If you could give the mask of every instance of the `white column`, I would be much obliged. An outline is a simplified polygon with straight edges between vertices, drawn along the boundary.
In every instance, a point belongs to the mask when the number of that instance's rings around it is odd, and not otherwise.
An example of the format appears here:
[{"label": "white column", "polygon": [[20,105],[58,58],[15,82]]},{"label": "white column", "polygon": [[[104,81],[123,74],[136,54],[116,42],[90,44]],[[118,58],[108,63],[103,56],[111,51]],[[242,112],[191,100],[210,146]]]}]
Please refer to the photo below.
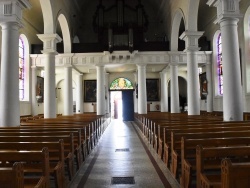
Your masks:
[{"label": "white column", "polygon": [[97,98],[97,115],[104,115],[105,113],[105,81],[104,66],[96,66],[97,72],[97,90],[96,94]]},{"label": "white column", "polygon": [[183,41],[184,39],[186,44],[186,48],[185,50],[187,54],[187,73],[188,93],[188,115],[200,115],[200,99],[199,80],[198,69],[197,56],[196,52],[199,50],[198,43],[198,39],[202,36],[203,32],[189,31],[185,31],[180,37]]},{"label": "white column", "polygon": [[55,55],[57,54],[56,49],[56,43],[61,41],[62,39],[56,34],[41,34],[37,35],[39,39],[43,41],[43,49],[42,54],[43,52],[44,70],[44,118],[55,118],[56,116],[56,99],[55,88],[56,88],[55,81]]},{"label": "white column", "polygon": [[213,112],[213,97],[212,82],[212,68],[210,63],[207,63],[206,66],[206,72],[207,88],[207,100],[206,98],[207,104],[207,112]]},{"label": "white column", "polygon": [[138,73],[138,114],[147,114],[147,103],[146,86],[146,65],[137,65]]},{"label": "white column", "polygon": [[77,81],[76,96],[76,113],[78,114],[82,114],[83,112],[83,76],[84,75],[81,74],[77,75]]},{"label": "white column", "polygon": [[64,94],[64,115],[73,115],[73,95],[72,78],[72,67],[69,66],[64,68],[65,77]]},{"label": "white column", "polygon": [[34,116],[38,114],[37,111],[37,106],[38,106],[36,97],[37,91],[36,92],[37,84],[37,67],[35,66],[33,66],[31,67],[32,71],[32,78],[31,82],[32,80],[31,84],[32,82],[31,89],[32,90],[31,93],[32,93],[31,96],[32,114]]},{"label": "white column", "polygon": [[110,104],[109,89],[109,73],[105,73],[105,100],[106,104],[105,113],[110,113]]},{"label": "white column", "polygon": [[164,71],[160,73],[161,79],[161,112],[168,112],[168,94],[167,79],[167,74],[165,69]]},{"label": "white column", "polygon": [[178,75],[178,66],[176,65],[170,65],[170,69],[171,83],[171,113],[178,113],[180,112],[179,97],[179,92]]},{"label": "white column", "polygon": [[241,74],[240,67],[239,46],[237,24],[239,20],[242,16],[239,9],[239,0],[223,1],[211,0],[207,3],[211,6],[217,7],[217,20],[214,22],[220,24],[221,33],[222,41],[223,49],[222,47],[223,61],[223,115],[224,121],[243,121],[243,102],[242,97]]},{"label": "white column", "polygon": [[18,54],[18,50],[19,33],[18,31],[20,27],[18,23],[12,22],[6,23],[1,23],[2,31],[2,41],[1,64],[1,82],[0,97],[1,101],[0,106],[0,126],[15,126],[20,125],[19,92],[19,77]]},{"label": "white column", "polygon": [[137,90],[138,84],[137,86],[138,82],[138,76],[137,72],[135,73],[134,74],[135,81],[134,88],[134,112],[137,113],[138,113],[138,95]]},{"label": "white column", "polygon": [[55,82],[55,63],[54,65],[55,59],[55,54],[49,54],[51,53],[45,54],[44,52],[45,58],[44,56],[45,61],[44,70],[44,118],[55,118],[56,116],[56,102],[55,87],[56,89]]},{"label": "white column", "polygon": [[22,19],[22,12],[24,9],[31,8],[30,2],[26,0],[22,0],[22,3],[20,3],[16,0],[6,0],[4,1],[0,1],[0,5],[1,9],[0,14],[0,24],[2,29],[2,33],[1,42],[2,40],[1,49],[1,73],[0,100],[0,126],[4,126],[7,127],[12,126],[16,126],[20,125],[20,114],[19,91],[19,68],[18,64],[19,38],[19,30],[22,25],[21,21]]}]

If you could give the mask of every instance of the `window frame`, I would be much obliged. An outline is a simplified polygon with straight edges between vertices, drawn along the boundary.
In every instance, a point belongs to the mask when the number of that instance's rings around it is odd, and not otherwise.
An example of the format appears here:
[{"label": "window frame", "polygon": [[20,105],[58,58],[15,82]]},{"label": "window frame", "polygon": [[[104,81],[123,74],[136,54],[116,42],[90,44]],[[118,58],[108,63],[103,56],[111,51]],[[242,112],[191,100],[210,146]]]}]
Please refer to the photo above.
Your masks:
[{"label": "window frame", "polygon": [[219,35],[217,37],[217,45],[216,43],[217,49],[216,47],[217,53],[217,68],[218,84],[218,94],[222,96],[223,94],[223,61],[222,57],[223,59],[222,48],[222,42],[221,33],[219,33]]},{"label": "window frame", "polygon": [[[23,34],[20,34],[19,39],[19,44],[21,39],[22,43],[23,51],[23,68],[22,66],[23,72],[22,74],[23,78],[23,87],[21,88],[23,91],[23,98],[20,98],[20,79],[19,82],[19,101],[22,102],[26,102],[30,101],[30,78],[30,66],[29,53],[30,49],[29,44],[27,37]],[[19,56],[19,63],[20,61],[20,43],[19,46],[19,52],[18,50]]]}]

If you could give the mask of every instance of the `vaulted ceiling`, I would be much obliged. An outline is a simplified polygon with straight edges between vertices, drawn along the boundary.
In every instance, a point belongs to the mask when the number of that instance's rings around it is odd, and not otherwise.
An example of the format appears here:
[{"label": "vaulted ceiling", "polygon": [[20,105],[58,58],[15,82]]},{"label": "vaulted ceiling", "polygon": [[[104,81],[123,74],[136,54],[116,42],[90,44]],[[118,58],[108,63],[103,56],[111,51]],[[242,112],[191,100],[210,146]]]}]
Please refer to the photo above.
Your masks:
[{"label": "vaulted ceiling", "polygon": [[[153,41],[162,40],[166,36],[168,36],[167,40],[169,41],[169,35],[171,24],[166,21],[171,22],[172,18],[165,18],[170,16],[169,9],[165,8],[169,6],[178,0],[123,0],[125,4],[135,5],[139,1],[142,3],[148,16],[149,26],[150,27],[145,34],[145,40]],[[98,42],[92,37],[87,32],[93,32],[93,16],[96,10],[97,5],[100,3],[100,0],[61,0],[61,2],[68,5],[72,5],[76,11],[71,13],[72,14],[69,21],[75,22],[75,25],[70,26],[72,38],[74,34],[78,36],[81,42]],[[38,33],[44,33],[43,25],[44,27],[43,20],[40,2],[39,0],[29,0],[32,6],[31,10],[26,10],[23,15],[25,21],[29,23],[32,28]],[[198,28],[202,30],[206,27],[205,23],[201,21],[207,16],[208,9],[210,9],[206,4],[207,0],[201,0],[200,3],[199,13]],[[106,67],[111,71],[126,71],[130,72],[134,71],[137,67],[126,66],[128,67],[122,65],[114,67]],[[149,65],[148,72],[154,72],[152,71],[158,72],[165,68],[165,65]],[[117,0],[101,0],[104,6],[108,7],[115,3]],[[61,30],[59,24],[57,27],[57,33],[61,36]],[[181,25],[183,32],[185,26]],[[38,38],[36,42],[39,42]]]}]

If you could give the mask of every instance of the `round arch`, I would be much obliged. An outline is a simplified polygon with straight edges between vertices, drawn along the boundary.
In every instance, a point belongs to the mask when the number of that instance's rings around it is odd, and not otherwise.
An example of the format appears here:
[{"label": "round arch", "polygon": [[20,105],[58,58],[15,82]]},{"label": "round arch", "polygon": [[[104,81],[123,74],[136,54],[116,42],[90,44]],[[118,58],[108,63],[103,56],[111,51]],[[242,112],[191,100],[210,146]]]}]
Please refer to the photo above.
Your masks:
[{"label": "round arch", "polygon": [[40,3],[42,11],[44,23],[44,34],[48,34],[55,33],[55,24],[53,12],[52,8],[52,4],[51,0],[40,0]]},{"label": "round arch", "polygon": [[[179,98],[180,106],[182,107],[182,111],[184,111],[185,106],[187,102],[187,82],[186,78],[182,76],[178,76],[179,90]],[[171,102],[170,97],[171,99],[171,79],[168,79],[167,83],[168,91],[168,107],[170,111]]]},{"label": "round arch", "polygon": [[[58,90],[60,86],[65,79],[60,79],[60,81],[59,79],[55,85],[56,85],[56,90]],[[72,85],[73,89],[77,87],[77,85],[75,81],[73,79],[72,81]],[[58,94],[58,91],[56,91],[56,94]],[[73,97],[74,99],[74,94]],[[61,89],[61,88],[60,87],[60,89]]]},{"label": "round arch", "polygon": [[184,23],[186,26],[185,22],[185,18],[182,10],[180,9],[178,9],[175,14],[172,23],[171,40],[171,51],[178,51],[178,47],[179,31],[182,18],[184,21]]},{"label": "round arch", "polygon": [[187,25],[186,29],[189,31],[197,31],[198,23],[197,25],[198,19],[198,12],[200,0],[189,0],[188,6],[188,10]]},{"label": "round arch", "polygon": [[66,18],[64,15],[65,14],[59,14],[58,18],[58,22],[59,22],[61,28],[64,47],[64,53],[71,53],[71,42],[70,31],[67,19]]},{"label": "round arch", "polygon": [[112,90],[119,90],[130,89],[134,89],[133,84],[128,78],[120,77],[115,79],[111,82],[109,89]]},{"label": "round arch", "polygon": [[[56,109],[57,107],[57,113],[62,114],[64,113],[64,80],[66,79],[61,79],[57,81],[55,85],[56,85],[56,96],[57,102],[56,107],[57,105]],[[76,83],[73,79],[72,81],[73,95],[73,101],[75,101],[76,93],[76,89],[73,89],[77,87],[76,84]]]}]

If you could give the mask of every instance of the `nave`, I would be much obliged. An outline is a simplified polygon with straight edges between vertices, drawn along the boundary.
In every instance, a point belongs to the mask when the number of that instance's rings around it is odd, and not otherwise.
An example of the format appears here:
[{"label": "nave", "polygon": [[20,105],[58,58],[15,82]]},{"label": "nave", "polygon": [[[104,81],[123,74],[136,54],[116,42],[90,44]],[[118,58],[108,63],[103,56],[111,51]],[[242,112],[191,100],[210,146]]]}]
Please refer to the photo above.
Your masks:
[{"label": "nave", "polygon": [[[160,160],[158,156],[152,148],[143,138],[141,133],[134,122],[123,122],[120,120],[112,120],[99,141],[98,144],[82,165],[80,169],[70,184],[69,188],[91,188],[114,187],[137,187],[150,188],[173,187],[179,187],[179,185],[175,179],[173,179],[171,174],[164,164],[162,160]],[[115,180],[120,177],[134,177],[134,182],[134,184],[121,184],[124,183],[133,183],[133,182],[128,182],[126,178],[118,179],[118,183]],[[115,177],[116,179],[111,179]]]}]

